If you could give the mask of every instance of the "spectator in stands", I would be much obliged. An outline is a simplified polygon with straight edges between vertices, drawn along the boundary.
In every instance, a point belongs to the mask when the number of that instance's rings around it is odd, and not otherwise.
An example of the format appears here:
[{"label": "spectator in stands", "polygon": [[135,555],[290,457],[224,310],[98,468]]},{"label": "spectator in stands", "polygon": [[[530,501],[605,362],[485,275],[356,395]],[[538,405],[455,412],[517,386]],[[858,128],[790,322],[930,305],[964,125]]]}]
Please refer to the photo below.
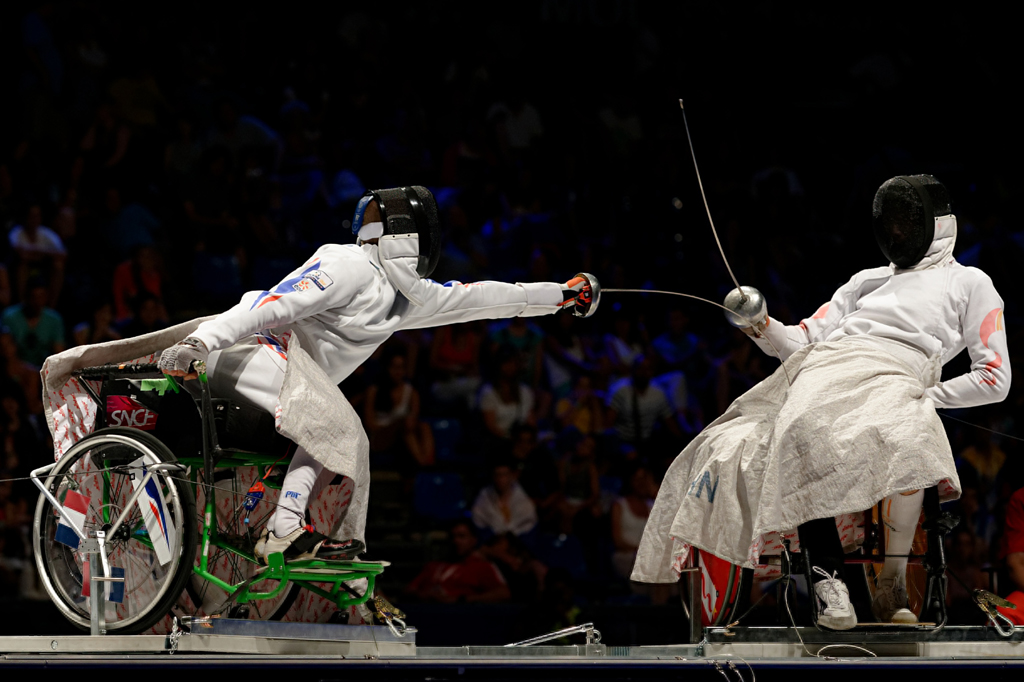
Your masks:
[{"label": "spectator in stands", "polygon": [[450,535],[452,555],[451,560],[430,562],[405,589],[406,596],[420,601],[443,603],[492,603],[508,601],[511,595],[508,585],[497,567],[483,556],[477,548],[478,541],[472,524],[466,521],[458,521],[450,528]]},{"label": "spectator in stands", "polygon": [[16,195],[11,167],[6,159],[0,159],[0,225],[4,226],[9,225],[15,216],[15,207]]},{"label": "spectator in stands", "polygon": [[26,410],[25,395],[20,386],[12,383],[4,383],[0,388],[0,421],[6,425],[6,436],[11,439],[12,446],[24,465],[34,456],[39,443],[37,434]]},{"label": "spectator in stands", "polygon": [[22,76],[22,85],[27,92],[45,93],[46,98],[58,96],[61,92],[65,75],[65,69],[60,48],[50,27],[54,24],[55,6],[50,2],[38,2],[22,19],[20,37],[26,53],[25,72]]},{"label": "spectator in stands", "polygon": [[757,352],[739,330],[733,330],[725,355],[718,363],[715,387],[715,394],[717,402],[717,414],[723,413],[731,402],[766,377],[767,373],[764,368],[763,354]]},{"label": "spectator in stands", "polygon": [[231,170],[232,157],[230,152],[225,146],[213,146],[206,149],[200,163],[200,172],[196,174],[184,194],[183,211],[198,236],[198,247],[217,253],[231,253],[240,241],[237,237],[238,221],[233,212],[234,186]]},{"label": "spectator in stands", "polygon": [[999,557],[1005,562],[1007,574],[1011,585],[1002,591],[1012,591],[1006,598],[1017,606],[1017,609],[999,608],[1000,612],[1009,618],[1018,626],[1024,626],[1024,486],[1011,495],[1006,510],[1005,530]]},{"label": "spectator in stands", "polygon": [[[567,569],[560,567],[553,567],[546,573],[544,590],[536,608],[527,615],[529,625],[523,624],[520,629],[524,636],[529,632],[552,632],[576,625],[583,621],[581,607],[577,600],[577,582]],[[577,638],[567,637],[550,643],[553,644],[568,644]]]},{"label": "spectator in stands", "polygon": [[[0,521],[0,598],[7,600],[12,600],[17,597],[21,581],[21,572],[24,567],[24,559],[14,555],[17,547],[22,544],[18,528]],[[3,504],[3,492],[0,488],[0,504]]]},{"label": "spectator in stands", "polygon": [[[0,386],[0,469],[5,469],[14,478],[24,479],[37,464],[40,454],[40,440],[37,436],[37,431],[32,422],[32,417],[26,413],[24,397],[15,385]],[[13,492],[3,513],[9,523],[26,524],[31,522],[31,514],[28,503],[30,499],[34,503],[37,497],[37,492],[28,480],[18,480],[13,482]]]},{"label": "spectator in stands", "polygon": [[616,500],[611,511],[611,520],[612,538],[615,550],[611,560],[617,575],[629,580],[643,532],[657,493],[657,486],[650,470],[645,465],[637,465],[625,479],[626,490],[624,495]]},{"label": "spectator in stands", "polygon": [[418,392],[406,378],[406,358],[398,348],[392,348],[385,354],[382,364],[384,372],[378,381],[367,388],[364,416],[372,452],[391,452],[397,449],[402,450],[406,456],[410,456],[417,467],[431,466],[436,458],[433,435],[428,424],[420,420],[420,398]]},{"label": "spectator in stands", "polygon": [[585,435],[595,435],[601,433],[605,430],[604,409],[599,398],[593,389],[591,376],[582,373],[575,381],[573,391],[570,395],[558,401],[555,408],[555,415],[562,429],[572,427]]},{"label": "spectator in stands", "polygon": [[506,90],[508,97],[507,101],[494,103],[488,112],[488,118],[499,124],[500,140],[501,146],[514,154],[521,154],[537,143],[544,134],[544,129],[539,112],[534,105],[526,100],[525,83],[512,83]]},{"label": "spectator in stands", "polygon": [[434,334],[430,349],[429,366],[435,377],[430,389],[433,397],[446,404],[458,402],[467,409],[473,409],[481,382],[480,371],[480,354],[482,337],[479,322],[439,327]]},{"label": "spectator in stands", "polygon": [[557,508],[560,532],[569,533],[580,523],[580,516],[584,525],[601,514],[598,505],[600,497],[600,489],[598,472],[595,463],[596,443],[593,437],[584,435],[570,427],[560,435],[561,450],[566,453],[559,465],[559,502]]},{"label": "spectator in stands", "polygon": [[488,139],[486,126],[481,120],[474,118],[466,124],[460,139],[452,143],[443,153],[441,167],[441,182],[448,186],[471,187],[494,175],[498,162]]},{"label": "spectator in stands", "polygon": [[353,408],[358,414],[364,414],[366,406],[366,399],[370,384],[368,376],[367,363],[361,365],[338,386],[349,401]]},{"label": "spectator in stands", "polygon": [[962,491],[958,504],[961,526],[971,530],[974,534],[978,541],[979,557],[987,557],[998,529],[998,523],[995,515],[990,511],[985,503],[986,499],[979,486],[979,480],[973,468],[968,465],[963,465],[958,468]]},{"label": "spectator in stands", "polygon": [[976,476],[977,480],[984,493],[991,490],[1007,458],[1005,453],[991,437],[986,435],[977,438],[959,454],[959,464],[968,466]]},{"label": "spectator in stands", "polygon": [[699,405],[689,399],[690,387],[687,375],[700,377],[703,373],[699,349],[701,344],[697,335],[687,331],[689,319],[682,309],[672,309],[668,317],[668,330],[654,339],[652,343],[654,354],[653,359],[657,375],[653,380],[666,394],[680,424],[687,434],[697,434],[703,427],[703,417]]},{"label": "spectator in stands", "polygon": [[0,263],[0,305],[4,309],[10,305],[12,297],[12,292],[8,269],[4,264]]},{"label": "spectator in stands", "polygon": [[528,424],[536,427],[536,416],[534,410],[534,393],[529,387],[519,381],[519,355],[514,349],[506,348],[498,351],[495,363],[496,373],[492,383],[485,384],[481,390],[479,406],[487,433],[496,438],[506,441],[510,439],[512,428],[518,424]]},{"label": "spectator in stands", "polygon": [[489,338],[492,356],[496,356],[507,350],[514,350],[518,356],[519,364],[519,380],[536,392],[540,384],[542,373],[542,347],[544,335],[539,327],[524,317],[516,317],[498,323],[493,327]]},{"label": "spectator in stands", "polygon": [[202,156],[202,149],[200,144],[196,141],[192,122],[187,116],[179,116],[175,123],[175,136],[166,144],[164,156],[164,169],[168,179],[174,189],[180,189],[186,178],[190,176],[198,165]]},{"label": "spectator in stands", "polygon": [[634,363],[631,377],[611,387],[607,420],[612,425],[618,438],[624,443],[641,450],[652,442],[656,425],[662,425],[673,437],[681,438],[681,432],[673,418],[673,411],[664,392],[659,388],[651,383],[652,375],[651,362],[646,358],[640,355]]},{"label": "spectator in stands", "polygon": [[42,206],[38,203],[31,203],[25,210],[22,223],[11,228],[8,237],[10,246],[16,256],[16,285],[19,296],[23,301],[27,294],[27,285],[32,276],[48,281],[46,305],[53,305],[57,301],[63,284],[64,268],[67,254],[63,242],[55,232],[42,224]]},{"label": "spectator in stands", "polygon": [[[5,330],[0,330],[0,362],[3,368],[3,376],[19,389],[24,399],[29,414],[40,415],[43,411],[39,368],[21,359],[18,354],[17,344],[12,334]],[[12,390],[13,386],[6,390]]]},{"label": "spectator in stands", "polygon": [[125,321],[133,317],[135,308],[141,297],[147,295],[156,299],[160,307],[159,319],[166,322],[169,318],[162,297],[163,284],[162,263],[158,250],[149,245],[137,245],[132,250],[131,258],[119,264],[114,271],[112,288],[117,321]]},{"label": "spectator in stands", "polygon": [[145,248],[151,248],[156,241],[160,223],[154,215],[142,204],[136,201],[124,202],[121,189],[116,186],[109,186],[104,193],[104,205],[107,216],[101,227],[104,239],[107,245],[118,258],[124,258]]},{"label": "spectator in stands", "polygon": [[224,99],[218,104],[216,124],[209,134],[206,143],[207,148],[222,148],[228,152],[227,165],[236,165],[241,161],[241,152],[252,148],[268,150],[272,155],[274,168],[278,167],[283,150],[283,144],[279,135],[269,126],[254,116],[240,116],[234,103],[228,99]]},{"label": "spectator in stands", "polygon": [[657,359],[660,372],[684,371],[688,369],[688,363],[699,350],[700,341],[696,334],[688,331],[689,318],[683,310],[677,308],[670,311],[668,317],[668,330],[655,338],[652,344]]},{"label": "spectator in stands", "polygon": [[948,554],[948,567],[965,583],[966,587],[956,580],[949,581],[947,592],[947,604],[951,621],[960,624],[983,624],[985,617],[973,600],[971,592],[975,589],[988,589],[988,577],[980,570],[979,541],[970,529],[960,526],[950,536],[950,550]]},{"label": "spectator in stands", "polygon": [[570,316],[545,321],[547,332],[544,339],[544,352],[545,366],[550,386],[554,394],[556,401],[565,397],[572,391],[575,376],[585,374],[590,375],[594,370],[591,354],[585,341],[573,319],[562,319]]},{"label": "spectator in stands", "polygon": [[534,503],[518,482],[519,471],[512,462],[499,462],[492,468],[492,485],[486,487],[481,490],[472,507],[472,519],[477,528],[499,536],[508,533],[518,536],[526,534],[533,530],[537,524],[537,512]]},{"label": "spectator in stands", "polygon": [[82,321],[72,329],[72,339],[75,346],[96,344],[123,338],[119,331],[115,328],[114,323],[113,304],[108,300],[102,300],[92,306],[92,314],[90,319]]},{"label": "spectator in stands", "polygon": [[163,305],[157,297],[148,292],[144,292],[134,298],[133,315],[120,329],[121,334],[126,338],[147,334],[167,327]]},{"label": "spectator in stands", "polygon": [[97,107],[94,120],[79,143],[79,154],[72,167],[70,189],[77,194],[88,195],[95,191],[97,185],[126,175],[125,164],[132,138],[131,128],[121,119],[114,103],[106,99]]},{"label": "spectator in stands", "polygon": [[686,377],[682,371],[672,371],[652,378],[652,384],[661,390],[665,395],[674,413],[674,420],[686,434],[695,435],[703,429],[703,413],[696,401],[690,401],[690,390]]},{"label": "spectator in stands", "polygon": [[640,358],[644,356],[644,334],[637,329],[638,326],[631,317],[623,312],[616,312],[613,319],[613,331],[604,336],[604,355],[610,361],[612,378],[617,379],[628,376],[632,368]]},{"label": "spectator in stands", "polygon": [[155,133],[159,121],[167,109],[167,104],[156,80],[144,60],[137,57],[126,64],[126,73],[111,84],[109,88],[109,94],[123,120],[138,134],[145,136]]},{"label": "spectator in stands", "polygon": [[64,324],[61,315],[55,310],[46,307],[49,290],[44,282],[37,280],[28,285],[27,293],[24,303],[12,305],[2,312],[2,323],[14,338],[19,357],[39,368],[45,359],[50,355],[65,349]]},{"label": "spectator in stands", "polygon": [[546,507],[550,505],[552,496],[556,495],[559,488],[557,468],[548,448],[538,444],[537,428],[527,424],[514,426],[512,432],[510,461],[514,466],[517,473],[517,480],[536,505]]},{"label": "spectator in stands", "polygon": [[520,538],[510,532],[494,537],[480,549],[483,556],[494,563],[508,582],[513,601],[520,604],[536,602],[544,588],[544,583],[548,568],[541,562],[533,557]]}]

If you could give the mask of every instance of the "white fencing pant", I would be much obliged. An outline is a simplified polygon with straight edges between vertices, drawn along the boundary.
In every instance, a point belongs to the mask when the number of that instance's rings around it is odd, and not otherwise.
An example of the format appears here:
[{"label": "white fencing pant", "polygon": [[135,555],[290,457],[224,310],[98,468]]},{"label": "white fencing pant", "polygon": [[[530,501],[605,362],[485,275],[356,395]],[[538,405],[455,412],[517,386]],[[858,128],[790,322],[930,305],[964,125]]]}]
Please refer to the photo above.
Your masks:
[{"label": "white fencing pant", "polygon": [[[252,336],[225,350],[212,352],[207,362],[211,391],[213,395],[238,401],[264,410],[275,416],[286,367],[286,359],[273,345],[259,342],[261,337]],[[336,475],[314,459],[302,447],[297,447],[283,482],[279,506],[267,526],[280,538],[304,524],[305,512],[310,502]]]}]

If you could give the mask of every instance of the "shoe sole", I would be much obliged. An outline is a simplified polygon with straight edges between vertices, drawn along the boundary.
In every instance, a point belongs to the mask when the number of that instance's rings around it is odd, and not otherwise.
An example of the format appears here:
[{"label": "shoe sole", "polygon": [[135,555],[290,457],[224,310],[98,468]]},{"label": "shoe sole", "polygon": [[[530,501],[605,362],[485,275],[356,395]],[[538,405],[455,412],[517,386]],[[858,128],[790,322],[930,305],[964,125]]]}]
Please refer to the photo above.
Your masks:
[{"label": "shoe sole", "polygon": [[883,624],[916,625],[919,621],[916,615],[908,609],[904,608],[896,611],[887,616],[873,611],[876,622]]},{"label": "shoe sole", "polygon": [[890,619],[891,623],[904,625],[916,625],[918,622],[918,618],[913,613],[906,609],[898,610]]},{"label": "shoe sole", "polygon": [[856,627],[858,623],[855,614],[847,618],[835,619],[823,616],[819,617],[817,623],[818,627],[834,631],[844,631],[852,629]]}]

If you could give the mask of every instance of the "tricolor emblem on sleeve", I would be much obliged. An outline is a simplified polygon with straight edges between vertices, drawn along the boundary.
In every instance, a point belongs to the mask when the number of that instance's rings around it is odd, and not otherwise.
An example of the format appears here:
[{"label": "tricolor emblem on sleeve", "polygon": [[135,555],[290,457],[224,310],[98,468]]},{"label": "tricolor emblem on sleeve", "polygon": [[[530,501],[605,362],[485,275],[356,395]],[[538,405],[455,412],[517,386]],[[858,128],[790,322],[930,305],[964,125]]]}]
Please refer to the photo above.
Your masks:
[{"label": "tricolor emblem on sleeve", "polygon": [[81,540],[75,529],[84,532],[85,521],[90,499],[76,491],[68,490],[66,494],[63,506],[67,515],[74,523],[74,529],[69,524],[63,514],[58,516],[58,524],[55,536],[55,540],[73,549],[77,549]]}]

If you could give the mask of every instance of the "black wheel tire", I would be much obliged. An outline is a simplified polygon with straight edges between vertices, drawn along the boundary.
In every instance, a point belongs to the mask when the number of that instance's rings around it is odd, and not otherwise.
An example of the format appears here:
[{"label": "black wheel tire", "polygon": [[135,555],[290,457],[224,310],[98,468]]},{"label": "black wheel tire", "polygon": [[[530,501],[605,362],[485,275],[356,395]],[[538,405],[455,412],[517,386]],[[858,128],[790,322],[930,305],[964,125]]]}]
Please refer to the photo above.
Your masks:
[{"label": "black wheel tire", "polygon": [[[146,612],[127,626],[115,621],[107,623],[107,633],[132,634],[143,632],[162,620],[170,611],[182,592],[192,572],[198,537],[196,508],[194,494],[182,474],[167,481],[175,487],[181,507],[182,517],[181,531],[182,539],[178,563],[169,582],[170,586]],[[165,462],[177,462],[176,457],[164,444],[153,436],[141,430],[123,427],[111,427],[96,431],[74,445],[51,472],[50,494],[58,488],[61,481],[60,475],[68,470],[85,453],[90,451],[87,444],[91,440],[99,440],[104,436],[115,435],[139,442]],[[82,618],[75,606],[67,604],[65,598],[52,587],[54,579],[43,544],[46,540],[43,536],[42,527],[45,514],[53,514],[52,506],[41,493],[37,502],[34,523],[33,549],[36,557],[36,564],[46,590],[65,617],[75,626],[85,631],[90,629],[89,617]]]}]

